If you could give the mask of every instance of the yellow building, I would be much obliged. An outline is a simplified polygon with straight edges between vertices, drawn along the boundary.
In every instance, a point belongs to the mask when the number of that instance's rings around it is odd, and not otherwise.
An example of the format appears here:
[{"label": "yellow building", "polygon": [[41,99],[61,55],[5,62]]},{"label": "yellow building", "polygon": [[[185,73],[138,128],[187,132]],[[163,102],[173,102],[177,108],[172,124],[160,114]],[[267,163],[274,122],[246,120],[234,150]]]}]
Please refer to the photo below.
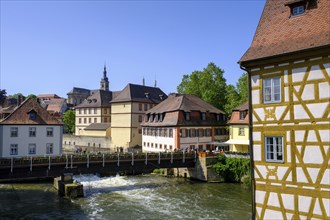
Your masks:
[{"label": "yellow building", "polygon": [[138,146],[142,146],[142,131],[141,124],[144,118],[144,113],[168,97],[163,91],[158,88],[154,87],[150,87],[142,85],[128,84],[111,102],[111,140],[113,149],[121,151],[126,150],[130,147]]},{"label": "yellow building", "polygon": [[240,106],[236,108],[232,111],[231,117],[227,124],[229,125],[229,140],[224,143],[229,144],[229,151],[240,152],[249,152],[249,131],[248,102],[246,102]]},{"label": "yellow building", "polygon": [[260,219],[330,219],[330,121],[329,117],[330,83],[330,4],[329,0],[267,0],[266,4],[251,45],[240,61],[241,68],[246,70],[249,76],[250,100],[250,120],[251,124],[250,135],[252,166],[253,218]]}]

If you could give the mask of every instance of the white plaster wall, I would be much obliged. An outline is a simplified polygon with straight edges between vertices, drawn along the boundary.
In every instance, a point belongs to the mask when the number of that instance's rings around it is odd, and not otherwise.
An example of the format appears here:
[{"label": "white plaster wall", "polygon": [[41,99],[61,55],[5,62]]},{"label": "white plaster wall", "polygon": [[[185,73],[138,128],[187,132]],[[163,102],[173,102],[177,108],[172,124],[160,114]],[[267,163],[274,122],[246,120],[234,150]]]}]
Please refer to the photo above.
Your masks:
[{"label": "white plaster wall", "polygon": [[307,67],[304,67],[300,68],[296,68],[292,69],[292,81],[295,82],[301,82],[303,80],[305,73],[307,69]]},{"label": "white plaster wall", "polygon": [[[62,126],[34,125],[20,125],[16,126],[8,125],[3,125],[2,135],[3,139],[2,152],[2,157],[11,157],[34,156],[41,156],[46,155],[46,147],[47,143],[53,143],[53,155],[60,155],[62,150],[62,142],[63,130]],[[18,155],[10,155],[10,144],[18,144]],[[10,137],[10,127],[18,127],[18,137]],[[32,144],[36,144],[36,154],[29,155],[29,150],[28,148],[30,143]],[[36,127],[36,137],[29,137],[29,127]],[[46,132],[48,127],[53,127],[53,137],[47,137]]]},{"label": "white plaster wall", "polygon": [[260,85],[259,84],[260,76],[258,75],[254,75],[256,76],[252,76],[251,79],[251,85],[252,87],[256,87]]},{"label": "white plaster wall", "polygon": [[260,94],[259,90],[252,90],[252,104],[260,104],[260,96],[259,98]]},{"label": "white plaster wall", "polygon": [[330,89],[329,82],[321,82],[323,83],[319,83],[319,96],[321,99],[324,98],[330,98]]}]

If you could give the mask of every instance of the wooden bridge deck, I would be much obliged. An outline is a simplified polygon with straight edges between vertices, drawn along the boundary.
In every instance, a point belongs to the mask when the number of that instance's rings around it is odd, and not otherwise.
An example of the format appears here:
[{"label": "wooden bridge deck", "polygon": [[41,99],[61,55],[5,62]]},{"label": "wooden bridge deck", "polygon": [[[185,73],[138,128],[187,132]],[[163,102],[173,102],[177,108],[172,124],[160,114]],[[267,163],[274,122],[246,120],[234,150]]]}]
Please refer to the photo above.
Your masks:
[{"label": "wooden bridge deck", "polygon": [[73,175],[82,174],[89,174],[114,175],[117,173],[125,173],[129,174],[140,173],[149,173],[158,168],[169,168],[194,167],[196,160],[196,154],[192,153],[155,153],[123,154],[112,154],[90,155],[66,155],[51,157],[52,156],[40,157],[8,158],[0,158],[0,182],[5,182],[26,179],[45,178],[56,177],[66,173],[72,173]]}]

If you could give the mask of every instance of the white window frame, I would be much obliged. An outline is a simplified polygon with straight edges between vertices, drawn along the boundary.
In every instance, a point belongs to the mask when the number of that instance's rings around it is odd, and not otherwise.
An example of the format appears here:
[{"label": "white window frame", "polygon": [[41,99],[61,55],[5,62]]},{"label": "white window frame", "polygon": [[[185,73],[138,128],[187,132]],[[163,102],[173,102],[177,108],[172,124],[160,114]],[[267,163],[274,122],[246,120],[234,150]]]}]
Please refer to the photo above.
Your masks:
[{"label": "white window frame", "polygon": [[29,137],[36,137],[36,133],[37,131],[36,127],[29,127]]},{"label": "white window frame", "polygon": [[18,144],[10,144],[10,155],[18,155]]},{"label": "white window frame", "polygon": [[34,142],[33,144],[29,144],[28,149],[28,154],[31,155],[35,155],[36,153],[36,145]]},{"label": "white window frame", "polygon": [[54,133],[54,129],[51,127],[47,127],[46,130],[46,136],[49,137],[53,137]]},{"label": "white window frame", "polygon": [[54,152],[54,147],[53,143],[47,143],[46,146],[46,154],[53,154]]},{"label": "white window frame", "polygon": [[[281,102],[281,97],[282,93],[281,88],[281,78],[279,75],[278,77],[266,78],[263,79],[263,103],[277,103]],[[278,80],[279,84],[279,94],[277,93],[275,93],[275,80]],[[270,86],[266,86],[266,82],[267,82],[270,81]],[[276,95],[279,95],[279,99],[277,100],[275,99]],[[266,100],[266,96],[270,96],[269,99]],[[266,92],[267,89],[269,89],[269,92]]]},{"label": "white window frame", "polygon": [[[265,136],[264,140],[265,152],[265,158],[266,162],[276,162],[280,163],[284,162],[284,147],[283,140],[284,142],[283,136]],[[268,144],[268,141],[266,140],[272,140],[272,143]],[[279,159],[279,157],[280,156],[283,158]],[[270,157],[272,156],[273,158]]]},{"label": "white window frame", "polygon": [[241,136],[245,136],[245,131],[244,127],[239,127],[239,130],[238,135]]},{"label": "white window frame", "polygon": [[10,137],[18,137],[18,127],[11,127],[10,130]]},{"label": "white window frame", "polygon": [[305,6],[303,5],[297,5],[299,6],[292,7],[292,16],[296,16],[304,14],[305,10]]}]

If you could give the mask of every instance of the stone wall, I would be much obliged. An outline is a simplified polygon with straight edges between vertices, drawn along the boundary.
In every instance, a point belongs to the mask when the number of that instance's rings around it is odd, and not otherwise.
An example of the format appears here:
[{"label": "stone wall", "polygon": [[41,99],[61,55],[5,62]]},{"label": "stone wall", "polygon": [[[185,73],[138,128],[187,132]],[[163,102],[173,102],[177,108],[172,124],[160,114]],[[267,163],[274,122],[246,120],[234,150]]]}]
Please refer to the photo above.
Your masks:
[{"label": "stone wall", "polygon": [[89,152],[97,152],[104,151],[104,148],[108,150],[112,153],[116,151],[116,149],[111,148],[111,139],[110,137],[106,137],[86,136],[79,136],[64,134],[63,137],[63,146],[64,150],[69,151],[75,151],[76,148],[79,147],[84,151]]}]

